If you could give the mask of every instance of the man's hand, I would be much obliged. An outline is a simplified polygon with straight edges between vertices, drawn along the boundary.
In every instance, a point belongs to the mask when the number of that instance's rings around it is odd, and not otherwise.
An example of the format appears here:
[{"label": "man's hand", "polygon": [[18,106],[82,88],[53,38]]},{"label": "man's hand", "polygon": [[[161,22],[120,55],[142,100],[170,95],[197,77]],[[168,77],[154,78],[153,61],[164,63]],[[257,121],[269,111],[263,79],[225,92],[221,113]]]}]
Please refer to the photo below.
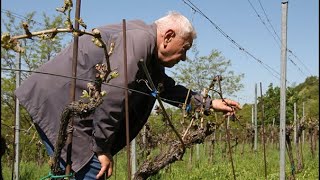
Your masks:
[{"label": "man's hand", "polygon": [[100,171],[96,177],[96,179],[98,179],[102,177],[105,172],[108,178],[112,175],[113,165],[113,159],[111,154],[109,153],[99,153],[98,155],[97,153],[98,159],[101,165],[101,169]]},{"label": "man's hand", "polygon": [[236,110],[240,110],[241,108],[239,103],[228,99],[216,99],[212,100],[212,108],[217,111],[220,112],[222,112],[227,115],[231,115],[235,113]]}]

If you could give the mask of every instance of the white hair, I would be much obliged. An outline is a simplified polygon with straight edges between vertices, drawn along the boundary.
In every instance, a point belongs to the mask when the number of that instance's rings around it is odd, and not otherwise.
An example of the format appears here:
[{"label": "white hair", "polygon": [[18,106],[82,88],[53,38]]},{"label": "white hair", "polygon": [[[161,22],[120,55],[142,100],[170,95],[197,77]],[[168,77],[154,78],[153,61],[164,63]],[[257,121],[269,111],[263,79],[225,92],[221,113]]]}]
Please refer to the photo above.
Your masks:
[{"label": "white hair", "polygon": [[177,34],[182,37],[186,37],[192,35],[190,36],[194,39],[197,37],[196,32],[194,28],[188,19],[184,16],[177,12],[171,11],[166,15],[167,16],[162,17],[155,21],[155,23],[157,26],[158,31],[162,32],[166,30],[167,29],[171,29],[175,28]]}]

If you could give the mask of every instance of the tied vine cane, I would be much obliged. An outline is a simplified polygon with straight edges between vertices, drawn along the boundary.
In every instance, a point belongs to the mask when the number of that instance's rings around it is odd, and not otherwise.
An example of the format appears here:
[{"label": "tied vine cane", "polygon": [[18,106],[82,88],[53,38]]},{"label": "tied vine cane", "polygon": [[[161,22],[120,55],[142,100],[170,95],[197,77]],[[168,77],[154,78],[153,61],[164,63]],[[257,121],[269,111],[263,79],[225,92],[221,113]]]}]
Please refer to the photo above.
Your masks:
[{"label": "tied vine cane", "polygon": [[[234,109],[233,107],[226,102],[222,95],[222,91],[221,86],[222,77],[219,75],[213,78],[212,82],[209,87],[209,90],[214,90],[214,86],[216,82],[218,82],[219,90],[220,91],[214,91],[217,92],[222,100],[225,104],[233,109]],[[234,179],[235,180],[236,180],[236,178],[234,166],[232,156],[232,151],[230,143],[230,138],[229,129],[227,125],[225,124],[226,131],[227,135],[227,139],[229,152],[229,157],[231,162],[233,175]],[[235,115],[236,114],[232,114],[232,120],[237,119]]]}]

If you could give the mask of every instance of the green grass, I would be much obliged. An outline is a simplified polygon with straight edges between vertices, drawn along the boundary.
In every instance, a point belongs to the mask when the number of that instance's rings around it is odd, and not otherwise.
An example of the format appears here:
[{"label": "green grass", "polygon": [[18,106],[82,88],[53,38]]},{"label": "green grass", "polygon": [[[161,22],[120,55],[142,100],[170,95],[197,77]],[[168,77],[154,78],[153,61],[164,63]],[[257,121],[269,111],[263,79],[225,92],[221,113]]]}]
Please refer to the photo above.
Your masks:
[{"label": "green grass", "polygon": [[[213,161],[209,163],[208,150],[209,146],[199,145],[200,155],[198,161],[196,155],[196,149],[194,146],[192,163],[190,163],[190,150],[188,150],[184,156],[182,161],[178,161],[166,168],[162,170],[156,175],[148,179],[157,180],[161,179],[170,180],[186,180],[184,179],[193,180],[210,180],[233,179],[233,173],[231,164],[228,153],[224,158],[222,155],[222,147],[224,147],[223,142],[216,145]],[[249,145],[246,145],[243,154],[241,154],[242,148],[242,144],[239,144],[232,155],[237,180],[250,180],[265,179],[263,151],[262,146],[259,147],[257,152],[251,152]],[[319,157],[318,148],[313,158],[311,155],[309,147],[307,143],[303,149],[304,169],[296,175],[296,179],[300,180],[304,179],[309,180],[314,180],[319,179]],[[20,180],[38,180],[42,177],[45,177],[49,172],[49,166],[45,164],[39,167],[33,162],[20,162]],[[279,180],[279,150],[275,147],[270,145],[266,150],[267,168],[267,176],[268,180]],[[126,151],[124,150],[114,157],[115,165],[113,176],[109,179],[114,180],[119,179],[117,180],[127,179],[127,170]],[[3,162],[3,172],[4,180],[11,180],[11,167],[7,167]],[[290,176],[291,168],[287,153],[286,156],[286,176]],[[157,154],[160,150],[154,150],[152,154]],[[137,163],[141,164],[143,159],[139,158]]]},{"label": "green grass", "polygon": [[[48,175],[50,171],[49,165],[48,164],[44,164],[40,166],[39,166],[34,162],[20,162],[19,169],[19,180],[39,180],[43,177],[44,177]],[[3,165],[3,176],[4,180],[11,180],[12,174],[12,167],[4,166],[4,163]]]}]

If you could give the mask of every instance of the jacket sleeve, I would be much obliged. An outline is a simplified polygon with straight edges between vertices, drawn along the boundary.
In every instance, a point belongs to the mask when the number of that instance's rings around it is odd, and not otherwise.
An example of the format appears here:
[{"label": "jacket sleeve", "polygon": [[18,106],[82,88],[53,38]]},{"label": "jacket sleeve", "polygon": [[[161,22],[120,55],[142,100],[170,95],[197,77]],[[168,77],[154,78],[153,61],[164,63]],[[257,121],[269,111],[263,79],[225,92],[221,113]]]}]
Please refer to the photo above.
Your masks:
[{"label": "jacket sleeve", "polygon": [[187,97],[188,93],[188,89],[185,87],[181,85],[176,85],[175,81],[170,77],[165,74],[164,76],[163,87],[164,91],[160,93],[160,95],[163,99],[164,97],[164,101],[174,106],[179,107],[185,102],[186,98],[187,98],[187,111],[191,109],[196,109],[202,107],[206,108],[204,114],[209,116],[212,105],[212,103],[211,105],[212,100],[210,96],[205,97],[200,93],[195,92],[191,90],[190,89],[189,96]]}]

